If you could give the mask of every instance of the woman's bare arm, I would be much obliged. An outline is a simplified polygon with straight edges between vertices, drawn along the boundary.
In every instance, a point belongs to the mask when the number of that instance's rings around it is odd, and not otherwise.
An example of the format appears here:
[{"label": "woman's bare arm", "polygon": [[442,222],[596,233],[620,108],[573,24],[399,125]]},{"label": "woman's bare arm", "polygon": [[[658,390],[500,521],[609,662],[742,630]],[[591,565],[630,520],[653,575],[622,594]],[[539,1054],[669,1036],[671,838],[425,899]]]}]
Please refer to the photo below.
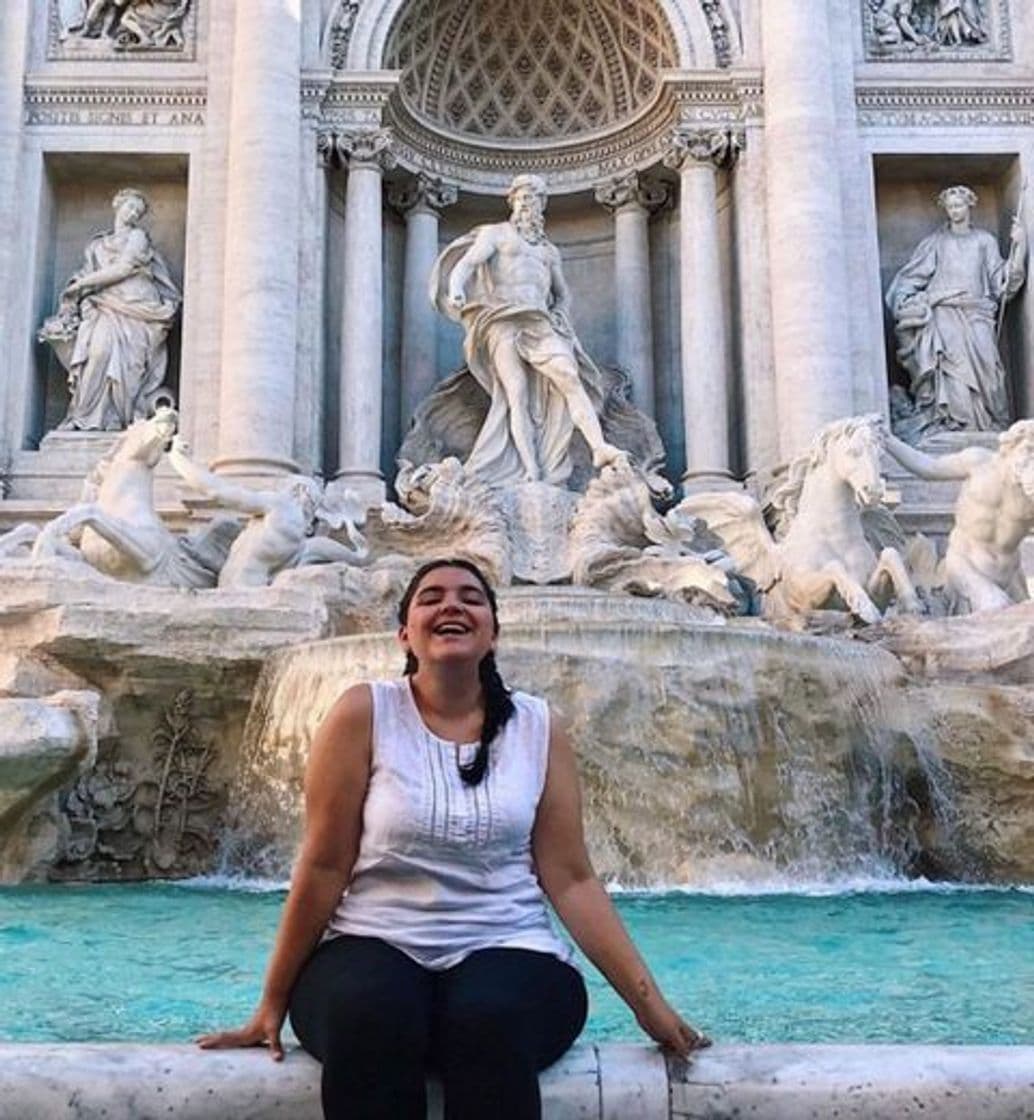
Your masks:
[{"label": "woman's bare arm", "polygon": [[580,790],[574,753],[567,735],[554,718],[551,724],[548,773],[532,837],[533,855],[540,882],[554,909],[574,939],[635,1014],[640,1026],[657,1042],[685,1056],[693,1050],[710,1044],[708,1039],[679,1016],[665,1000],[594,871],[584,843]]},{"label": "woman's bare arm", "polygon": [[372,728],[372,698],[368,685],[352,687],[338,700],[314,735],[305,777],[305,835],[267,970],[261,1000],[251,1020],[241,1028],[203,1036],[198,1041],[202,1048],[268,1045],[275,1060],[283,1057],[280,1034],[292,988],[303,964],[316,945],[350,877],[359,849],[362,813],[370,773]]}]

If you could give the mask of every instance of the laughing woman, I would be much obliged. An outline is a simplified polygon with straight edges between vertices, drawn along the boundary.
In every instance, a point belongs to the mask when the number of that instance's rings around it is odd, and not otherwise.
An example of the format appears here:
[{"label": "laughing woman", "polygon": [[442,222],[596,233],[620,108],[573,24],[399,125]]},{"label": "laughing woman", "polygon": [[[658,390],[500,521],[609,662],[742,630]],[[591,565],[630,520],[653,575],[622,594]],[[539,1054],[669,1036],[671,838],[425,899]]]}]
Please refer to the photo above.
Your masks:
[{"label": "laughing woman", "polygon": [[505,688],[494,663],[498,623],[495,595],[478,568],[462,560],[437,560],[420,568],[399,604],[399,638],[407,660],[403,679],[355,686],[341,695],[314,737],[307,771],[305,836],[258,1008],[244,1028],[203,1037],[202,1047],[268,1045],[274,1058],[282,1058],[281,1029],[287,1013],[303,1046],[323,1064],[322,1101],[327,1120],[425,1120],[425,1072],[435,1070],[443,1081],[446,1120],[537,1120],[541,1114],[537,1073],[565,1053],[584,1025],[588,998],[570,948],[554,934],[546,908],[547,898],[573,938],[631,1008],[646,1034],[682,1056],[709,1043],[665,1002],[590,865],[583,838],[579,788],[573,749],[543,700]]}]

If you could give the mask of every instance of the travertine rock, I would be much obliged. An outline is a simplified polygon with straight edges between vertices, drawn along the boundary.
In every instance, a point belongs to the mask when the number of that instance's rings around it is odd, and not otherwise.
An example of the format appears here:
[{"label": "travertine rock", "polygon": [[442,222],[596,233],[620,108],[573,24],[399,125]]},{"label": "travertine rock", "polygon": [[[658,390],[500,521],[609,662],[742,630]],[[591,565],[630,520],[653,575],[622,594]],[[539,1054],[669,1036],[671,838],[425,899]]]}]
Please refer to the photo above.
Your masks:
[{"label": "travertine rock", "polygon": [[42,699],[0,699],[0,879],[11,877],[11,872],[54,854],[53,830],[29,819],[35,806],[92,764],[96,756],[99,696],[92,691],[63,691]]},{"label": "travertine rock", "polygon": [[[83,564],[55,561],[42,565],[25,561],[6,565],[0,587],[0,625],[5,651],[0,667],[0,689],[19,697],[0,701],[0,735],[13,743],[7,765],[0,765],[0,787],[10,790],[6,805],[0,801],[0,879],[39,878],[106,879],[195,873],[210,864],[227,785],[234,772],[241,733],[259,668],[269,650],[325,634],[329,615],[319,597],[300,590],[268,589],[246,592],[155,591],[103,578]],[[88,749],[76,745],[73,716],[49,697],[26,699],[69,684],[92,690],[92,722]],[[187,764],[205,781],[169,782]],[[8,717],[8,712],[31,714],[40,725]],[[182,807],[176,801],[179,788],[194,790]]]}]

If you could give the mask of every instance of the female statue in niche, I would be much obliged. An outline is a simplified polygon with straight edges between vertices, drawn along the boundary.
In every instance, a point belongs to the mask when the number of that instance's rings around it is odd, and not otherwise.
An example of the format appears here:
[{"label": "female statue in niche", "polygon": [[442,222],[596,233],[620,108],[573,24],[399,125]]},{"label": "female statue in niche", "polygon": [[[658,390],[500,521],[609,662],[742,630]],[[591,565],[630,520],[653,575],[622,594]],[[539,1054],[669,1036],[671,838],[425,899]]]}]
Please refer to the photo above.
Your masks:
[{"label": "female statue in niche", "polygon": [[898,360],[910,376],[911,413],[907,427],[914,439],[939,430],[1003,430],[1010,424],[1010,411],[1005,370],[999,351],[999,332],[1002,307],[1024,283],[1027,241],[1021,222],[1014,218],[1009,256],[1003,260],[994,235],[971,226],[971,211],[977,200],[976,194],[966,186],[951,186],[940,193],[938,203],[948,216],[946,224],[918,244],[910,259],[895,276],[885,298],[894,320]]},{"label": "female statue in niche", "polygon": [[167,264],[140,223],[150,207],[146,198],[138,189],[119,190],[113,201],[114,229],[93,238],[86,247],[84,265],[63,288],[57,313],[46,320],[39,333],[40,340],[50,344],[67,372],[71,398],[66,416],[59,428],[89,431],[125,430],[133,421],[149,416],[168,369],[167,337],[181,303],[181,294],[170,275]]}]

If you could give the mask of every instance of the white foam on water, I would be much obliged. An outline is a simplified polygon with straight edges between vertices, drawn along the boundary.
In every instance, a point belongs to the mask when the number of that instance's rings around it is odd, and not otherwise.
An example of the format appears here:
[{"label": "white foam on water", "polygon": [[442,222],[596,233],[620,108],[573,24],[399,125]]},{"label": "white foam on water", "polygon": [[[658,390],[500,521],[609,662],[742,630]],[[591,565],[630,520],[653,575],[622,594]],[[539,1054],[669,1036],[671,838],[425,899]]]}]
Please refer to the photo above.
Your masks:
[{"label": "white foam on water", "polygon": [[[782,896],[827,897],[863,894],[998,894],[1017,893],[1034,895],[1034,884],[996,884],[935,881],[923,878],[908,879],[895,877],[856,876],[827,881],[778,878],[760,880],[732,879],[702,884],[665,883],[645,888],[610,882],[605,884],[607,892],[616,897],[633,897],[653,898],[674,895],[729,898]],[[163,885],[198,890],[220,890],[245,893],[286,893],[290,886],[290,880],[211,874],[185,879],[164,881]]]},{"label": "white foam on water", "polygon": [[620,897],[658,897],[674,895],[709,897],[762,897],[777,896],[830,897],[863,894],[885,895],[890,894],[1002,894],[1011,893],[1034,894],[1034,884],[995,884],[934,881],[923,878],[907,879],[903,878],[858,876],[828,881],[777,879],[759,881],[731,880],[702,884],[664,884],[648,888],[628,887],[613,883],[606,884],[608,893]]},{"label": "white foam on water", "polygon": [[290,881],[286,880],[239,876],[220,873],[193,877],[188,879],[168,880],[165,885],[180,887],[187,889],[235,891],[245,893],[284,893],[290,888]]}]

